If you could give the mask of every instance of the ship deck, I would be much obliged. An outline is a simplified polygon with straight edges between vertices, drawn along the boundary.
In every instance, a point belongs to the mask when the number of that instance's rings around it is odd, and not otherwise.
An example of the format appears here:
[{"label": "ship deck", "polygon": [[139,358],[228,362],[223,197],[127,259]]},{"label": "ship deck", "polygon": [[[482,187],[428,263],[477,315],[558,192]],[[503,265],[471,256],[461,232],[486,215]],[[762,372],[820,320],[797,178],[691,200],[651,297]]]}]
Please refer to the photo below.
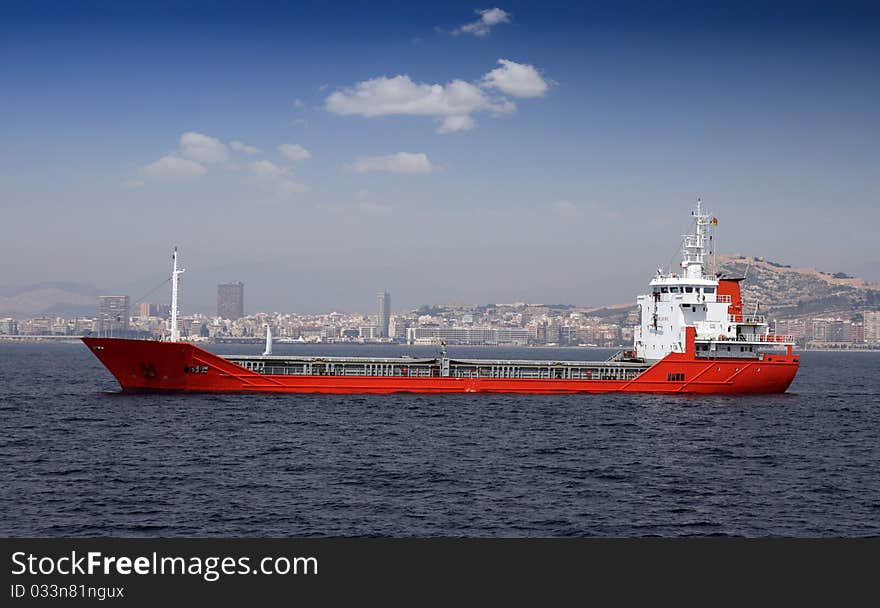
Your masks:
[{"label": "ship deck", "polygon": [[267,355],[257,356],[238,356],[230,355],[223,358],[248,370],[267,375],[340,376],[384,376],[478,378],[589,380],[631,380],[650,367],[650,363],[622,361],[572,361],[444,358],[376,357],[298,357]]}]

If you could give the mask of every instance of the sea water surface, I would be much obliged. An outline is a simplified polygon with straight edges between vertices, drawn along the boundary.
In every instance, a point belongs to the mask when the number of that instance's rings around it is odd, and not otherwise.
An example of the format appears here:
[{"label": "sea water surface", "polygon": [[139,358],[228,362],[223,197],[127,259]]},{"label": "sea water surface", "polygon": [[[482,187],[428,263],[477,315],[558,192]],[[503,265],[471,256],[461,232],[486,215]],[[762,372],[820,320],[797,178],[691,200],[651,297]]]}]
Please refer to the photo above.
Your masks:
[{"label": "sea water surface", "polygon": [[[880,353],[804,352],[800,372],[787,394],[774,396],[523,395],[123,395],[110,375],[82,344],[0,344],[0,536],[216,537],[385,536],[573,537],[588,536],[737,536],[854,537],[880,534]],[[611,352],[592,349],[523,349],[449,348],[452,356],[559,359],[602,359]],[[276,345],[276,353],[433,356],[432,348]],[[259,346],[223,346],[218,352],[259,352]]]}]

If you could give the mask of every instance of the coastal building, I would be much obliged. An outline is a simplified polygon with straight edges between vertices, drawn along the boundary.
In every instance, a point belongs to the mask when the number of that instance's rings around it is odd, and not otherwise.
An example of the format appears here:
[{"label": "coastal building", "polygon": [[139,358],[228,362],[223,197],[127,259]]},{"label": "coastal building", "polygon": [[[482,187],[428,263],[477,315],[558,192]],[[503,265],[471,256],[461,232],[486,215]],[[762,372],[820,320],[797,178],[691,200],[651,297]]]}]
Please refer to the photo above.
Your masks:
[{"label": "coastal building", "polygon": [[358,337],[365,340],[374,340],[381,337],[380,334],[381,328],[371,325],[359,327],[358,332]]},{"label": "coastal building", "polygon": [[396,341],[405,341],[407,336],[406,334],[407,330],[410,326],[410,321],[404,317],[400,316],[395,316],[391,321],[389,328],[389,337],[393,338]]},{"label": "coastal building", "polygon": [[7,335],[18,335],[18,324],[16,320],[12,318],[5,318],[0,320],[0,334]]},{"label": "coastal building", "polygon": [[155,303],[143,302],[138,305],[137,312],[137,316],[142,317],[150,317],[167,318],[170,314],[170,304],[164,303]]},{"label": "coastal building", "polygon": [[524,345],[529,342],[530,330],[517,328],[465,327],[447,327],[443,326],[427,327],[412,327],[407,329],[407,343],[412,344],[435,344],[443,341],[449,344],[474,345]]},{"label": "coastal building", "polygon": [[119,337],[125,335],[129,330],[130,303],[128,295],[115,295],[113,296],[99,296],[99,310],[97,328],[99,335],[106,337]]},{"label": "coastal building", "polygon": [[874,345],[880,344],[880,311],[864,311],[864,326],[863,330],[864,334],[864,341],[869,344]]},{"label": "coastal building", "polygon": [[378,314],[378,337],[383,338],[389,338],[389,332],[391,299],[390,294],[386,291],[381,291],[377,293]]},{"label": "coastal building", "polygon": [[237,282],[219,284],[217,294],[217,315],[222,319],[237,320],[244,317],[244,285],[241,281]]}]

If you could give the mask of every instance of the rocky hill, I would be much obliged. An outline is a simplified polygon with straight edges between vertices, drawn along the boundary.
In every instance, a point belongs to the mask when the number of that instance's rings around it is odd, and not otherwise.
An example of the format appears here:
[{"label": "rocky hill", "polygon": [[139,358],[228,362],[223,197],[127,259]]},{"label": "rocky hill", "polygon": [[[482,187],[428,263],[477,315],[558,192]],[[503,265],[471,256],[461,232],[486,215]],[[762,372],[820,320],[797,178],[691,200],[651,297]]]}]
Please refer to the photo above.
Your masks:
[{"label": "rocky hill", "polygon": [[822,315],[826,314],[844,317],[854,316],[861,310],[880,307],[880,284],[868,282],[841,272],[833,273],[813,269],[797,268],[763,258],[738,255],[718,255],[718,268],[729,277],[747,277],[743,284],[743,293],[745,308],[751,311],[757,302],[764,313],[779,318],[787,318]]}]

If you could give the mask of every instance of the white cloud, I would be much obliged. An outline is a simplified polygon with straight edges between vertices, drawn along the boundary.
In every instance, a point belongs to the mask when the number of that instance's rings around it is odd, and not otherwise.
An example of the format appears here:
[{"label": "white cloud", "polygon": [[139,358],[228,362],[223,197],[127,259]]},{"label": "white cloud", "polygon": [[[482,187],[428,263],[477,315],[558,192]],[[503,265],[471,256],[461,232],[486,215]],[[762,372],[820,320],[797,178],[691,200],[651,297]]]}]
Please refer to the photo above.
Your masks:
[{"label": "white cloud", "polygon": [[[192,131],[181,134],[178,151],[167,155],[139,170],[139,177],[147,179],[180,179],[204,176],[208,171],[205,165],[209,163],[218,163],[224,171],[237,171],[241,168],[235,163],[229,162],[229,150],[249,155],[260,154],[260,150],[239,140],[232,140],[228,145],[216,138]],[[295,193],[306,191],[308,187],[296,180],[289,168],[279,166],[267,160],[258,160],[247,165],[251,181],[283,198]],[[304,160],[312,156],[304,147],[294,144],[283,144],[278,147],[279,152],[286,158],[292,161]],[[143,187],[143,180],[129,179],[122,186],[129,188]]]},{"label": "white cloud", "polygon": [[541,97],[547,92],[552,83],[544,79],[534,66],[515,62],[507,59],[498,59],[500,66],[490,71],[474,84],[457,78],[444,85],[414,82],[408,75],[382,76],[357,83],[353,86],[335,91],[325,99],[325,109],[336,114],[369,117],[400,115],[431,116],[441,123],[436,132],[441,134],[469,130],[475,128],[474,112],[489,112],[497,114],[515,112],[516,104],[504,95],[519,97]]},{"label": "white cloud", "polygon": [[278,148],[279,153],[287,159],[294,162],[305,160],[311,158],[311,153],[303,147],[297,144],[280,144]]},{"label": "white cloud", "polygon": [[267,160],[260,160],[250,164],[251,171],[253,175],[260,178],[275,179],[281,178],[286,176],[288,172],[287,170]]},{"label": "white cloud", "polygon": [[197,162],[174,155],[166,155],[158,160],[140,169],[139,172],[143,177],[155,179],[183,179],[204,176],[207,172],[206,168]]},{"label": "white cloud", "polygon": [[518,97],[539,97],[544,95],[549,88],[548,83],[543,79],[538,71],[531,65],[518,63],[505,59],[499,59],[500,67],[493,70],[485,75],[482,82],[484,86],[495,88],[507,94]]},{"label": "white cloud", "polygon": [[441,125],[437,130],[438,133],[445,133],[468,130],[474,128],[475,122],[471,116],[467,115],[462,115],[458,116],[448,116],[442,119]]},{"label": "white cloud", "polygon": [[458,79],[444,85],[414,82],[407,74],[391,77],[381,76],[332,93],[325,99],[325,107],[328,111],[342,115],[358,115],[366,117],[401,115],[432,116],[443,121],[437,132],[444,133],[467,130],[474,127],[475,121],[470,115],[475,112],[509,113],[515,111],[516,107],[514,103],[506,99],[492,96],[480,86]]},{"label": "white cloud", "polygon": [[292,179],[290,170],[279,166],[267,160],[261,160],[250,163],[250,170],[254,181],[263,187],[274,192],[274,194],[280,198],[286,198],[293,194],[304,192],[309,189],[306,186]]},{"label": "white cloud", "polygon": [[181,135],[180,142],[180,152],[181,156],[195,161],[207,163],[220,162],[228,159],[228,154],[226,145],[218,139],[213,137],[195,132],[187,132]]},{"label": "white cloud", "polygon": [[399,174],[423,174],[430,173],[434,168],[425,153],[412,153],[400,152],[392,155],[365,157],[358,158],[353,165],[354,171],[358,173],[376,172],[383,172]]},{"label": "white cloud", "polygon": [[493,26],[503,23],[510,23],[510,14],[502,9],[496,7],[491,9],[477,10],[476,13],[481,17],[477,20],[453,30],[453,35],[465,33],[480,37],[484,37],[489,34]]},{"label": "white cloud", "polygon": [[478,110],[509,111],[513,109],[508,102],[493,100],[481,88],[462,80],[455,80],[445,85],[436,84],[416,83],[407,75],[399,75],[391,78],[383,76],[358,83],[353,87],[334,92],[326,98],[325,106],[328,111],[343,115],[359,115],[367,117],[390,115],[451,116],[466,115]]},{"label": "white cloud", "polygon": [[234,140],[229,143],[229,147],[233,150],[237,152],[241,152],[250,155],[261,153],[259,149],[253,146],[248,145],[238,140]]},{"label": "white cloud", "polygon": [[294,109],[302,109],[306,105],[301,99],[297,98],[293,101],[293,105]]}]

